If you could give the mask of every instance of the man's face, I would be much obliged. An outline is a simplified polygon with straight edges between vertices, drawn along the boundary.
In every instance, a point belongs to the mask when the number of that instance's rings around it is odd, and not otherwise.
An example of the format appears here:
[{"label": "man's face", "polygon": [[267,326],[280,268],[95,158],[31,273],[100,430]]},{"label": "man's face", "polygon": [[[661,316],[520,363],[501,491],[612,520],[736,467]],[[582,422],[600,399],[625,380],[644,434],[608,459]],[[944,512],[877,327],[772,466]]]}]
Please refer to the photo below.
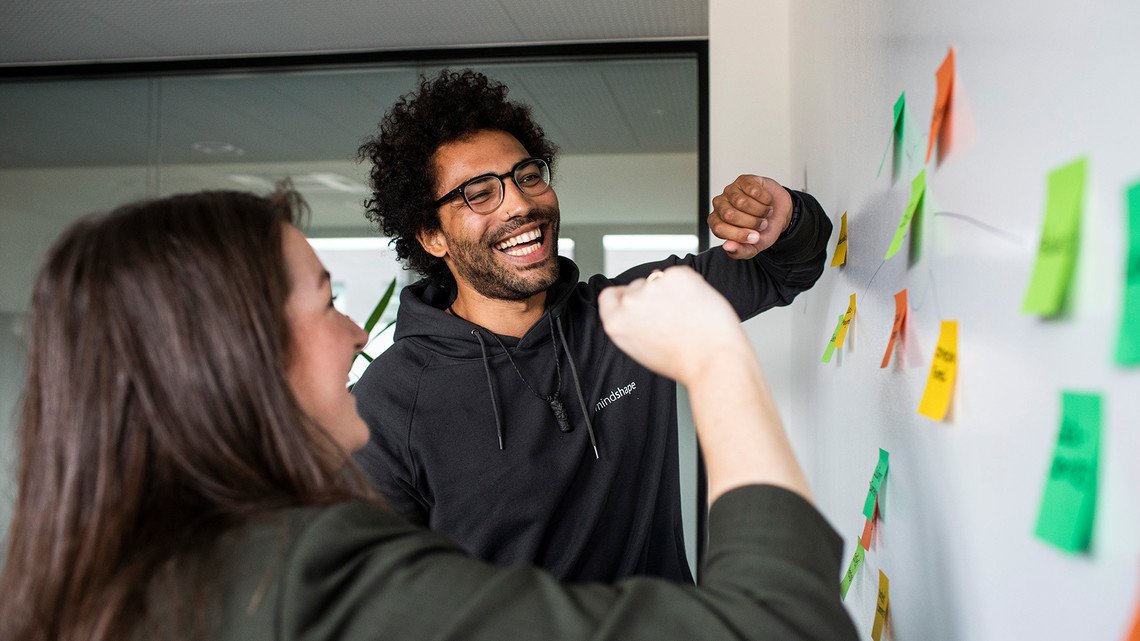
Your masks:
[{"label": "man's face", "polygon": [[[439,209],[441,229],[423,233],[419,239],[427,252],[444,259],[457,282],[466,283],[487,299],[524,300],[542,292],[554,284],[558,276],[557,242],[560,214],[554,188],[536,196],[524,194],[510,178],[504,178],[503,202],[491,213],[479,214],[472,211],[461,196],[442,204]],[[439,198],[471,178],[486,174],[503,174],[530,155],[517,139],[502,130],[484,130],[463,139],[440,146],[432,157],[438,178],[433,196]]]}]

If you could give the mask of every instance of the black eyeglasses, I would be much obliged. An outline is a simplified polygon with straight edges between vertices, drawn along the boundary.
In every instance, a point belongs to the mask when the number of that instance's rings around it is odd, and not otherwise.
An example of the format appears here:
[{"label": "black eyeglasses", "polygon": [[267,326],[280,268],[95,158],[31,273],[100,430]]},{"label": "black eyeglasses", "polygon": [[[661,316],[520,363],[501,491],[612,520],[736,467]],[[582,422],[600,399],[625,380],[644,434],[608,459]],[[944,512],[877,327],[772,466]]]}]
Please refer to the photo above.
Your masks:
[{"label": "black eyeglasses", "polygon": [[468,207],[475,213],[482,214],[490,213],[499,207],[504,200],[505,188],[503,180],[509,177],[525,195],[535,196],[545,193],[551,186],[550,158],[531,157],[523,159],[514,165],[511,170],[502,174],[488,174],[477,176],[468,180],[435,201],[434,206],[438,207],[461,195]]}]

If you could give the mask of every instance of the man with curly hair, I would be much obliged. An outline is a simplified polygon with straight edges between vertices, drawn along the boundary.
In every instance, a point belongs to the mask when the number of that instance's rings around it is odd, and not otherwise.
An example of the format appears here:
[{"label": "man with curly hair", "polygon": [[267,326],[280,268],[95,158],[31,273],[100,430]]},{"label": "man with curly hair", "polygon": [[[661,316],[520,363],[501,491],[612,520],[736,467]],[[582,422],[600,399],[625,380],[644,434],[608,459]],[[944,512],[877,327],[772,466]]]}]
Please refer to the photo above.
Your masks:
[{"label": "man with curly hair", "polygon": [[394,509],[413,521],[449,535],[479,557],[504,565],[535,563],[568,581],[612,581],[632,575],[654,575],[692,583],[683,543],[679,486],[675,384],[642,368],[616,348],[603,332],[597,311],[597,294],[612,284],[626,284],[675,264],[690,265],[730,300],[742,320],[790,300],[813,285],[822,272],[831,224],[815,199],[765,178],[742,175],[713,200],[710,228],[725,244],[702,253],[645,264],[611,279],[597,275],[582,283],[575,263],[556,254],[560,214],[552,179],[555,150],[526,106],[507,100],[507,87],[478,73],[445,71],[396,103],[359,153],[372,164],[367,215],[393,241],[399,257],[425,277],[402,291],[393,346],[374,361],[353,389],[372,438],[357,459]]}]

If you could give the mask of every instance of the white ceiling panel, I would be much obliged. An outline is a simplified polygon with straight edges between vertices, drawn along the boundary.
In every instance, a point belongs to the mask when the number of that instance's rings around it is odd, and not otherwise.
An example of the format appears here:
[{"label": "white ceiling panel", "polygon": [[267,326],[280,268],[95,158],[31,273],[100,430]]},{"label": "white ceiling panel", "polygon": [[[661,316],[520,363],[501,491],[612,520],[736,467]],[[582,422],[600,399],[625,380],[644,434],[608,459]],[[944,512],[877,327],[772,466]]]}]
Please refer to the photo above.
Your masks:
[{"label": "white ceiling panel", "polygon": [[615,2],[611,0],[569,0],[558,2],[526,0],[450,0],[415,2],[365,0],[58,0],[4,0],[0,8],[0,64],[101,61],[424,48],[535,43],[707,37],[707,0],[653,0],[646,2]]},{"label": "white ceiling panel", "polygon": [[626,38],[659,38],[705,36],[708,28],[708,2],[647,1],[635,2],[620,2],[612,0],[575,0],[568,2],[552,2],[538,3],[531,0],[499,0],[521,32],[531,40],[552,41],[567,39],[566,34],[574,34],[572,39],[599,40]]}]

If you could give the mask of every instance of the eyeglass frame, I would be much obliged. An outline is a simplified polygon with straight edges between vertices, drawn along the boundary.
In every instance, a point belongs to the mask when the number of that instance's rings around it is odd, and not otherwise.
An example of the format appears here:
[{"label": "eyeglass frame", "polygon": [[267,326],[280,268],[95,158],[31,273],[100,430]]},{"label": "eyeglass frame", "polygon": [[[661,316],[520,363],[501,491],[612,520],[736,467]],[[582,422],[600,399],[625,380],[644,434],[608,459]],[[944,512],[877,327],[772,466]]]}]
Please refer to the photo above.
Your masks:
[{"label": "eyeglass frame", "polygon": [[[532,196],[541,195],[551,188],[553,179],[552,156],[532,157],[522,158],[507,172],[500,174],[490,173],[478,175],[463,182],[459,186],[443,195],[433,203],[433,208],[437,208],[459,196],[463,196],[463,201],[468,208],[477,213],[468,200],[465,190],[470,185],[476,182],[490,178],[495,178],[500,183],[500,198],[498,203],[485,213],[491,213],[500,206],[505,198],[505,179],[509,177],[516,186],[522,193]],[[527,194],[518,184],[514,177],[515,172],[525,165],[536,161],[542,161],[545,165],[549,179],[544,190],[533,194]]]}]

